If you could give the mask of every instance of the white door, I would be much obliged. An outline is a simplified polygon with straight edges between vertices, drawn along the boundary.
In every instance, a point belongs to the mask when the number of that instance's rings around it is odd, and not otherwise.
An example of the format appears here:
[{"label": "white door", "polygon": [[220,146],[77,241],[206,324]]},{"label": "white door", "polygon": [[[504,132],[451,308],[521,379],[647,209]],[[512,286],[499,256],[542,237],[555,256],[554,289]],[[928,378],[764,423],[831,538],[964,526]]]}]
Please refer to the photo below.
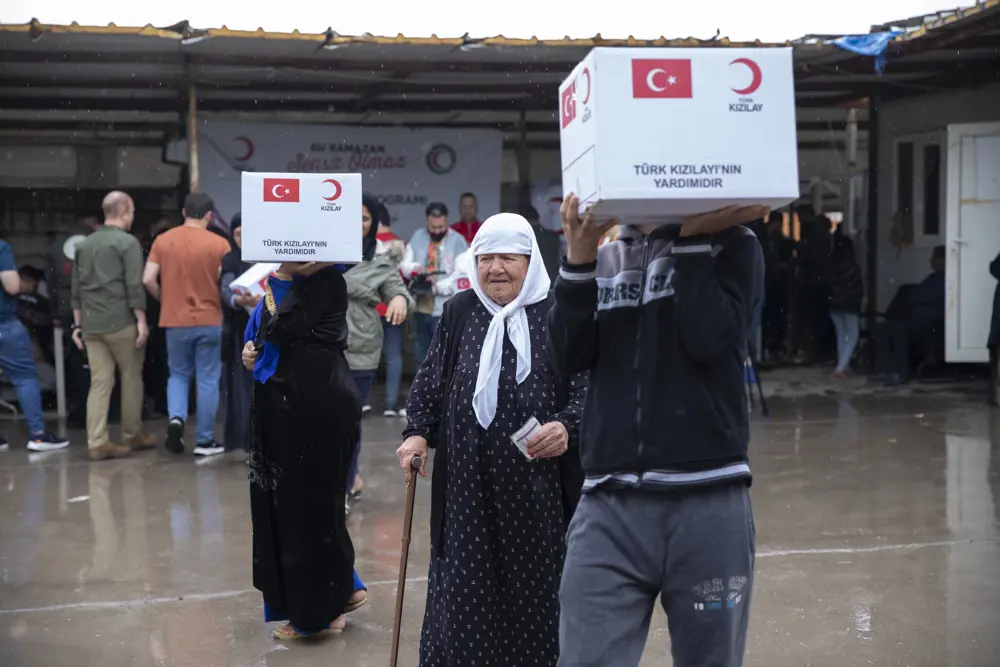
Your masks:
[{"label": "white door", "polygon": [[949,125],[947,159],[948,166],[946,231],[947,266],[946,271],[946,361],[951,362],[988,362],[987,340],[992,313],[993,295],[998,282],[989,274],[989,264],[1000,252],[1000,123]]}]

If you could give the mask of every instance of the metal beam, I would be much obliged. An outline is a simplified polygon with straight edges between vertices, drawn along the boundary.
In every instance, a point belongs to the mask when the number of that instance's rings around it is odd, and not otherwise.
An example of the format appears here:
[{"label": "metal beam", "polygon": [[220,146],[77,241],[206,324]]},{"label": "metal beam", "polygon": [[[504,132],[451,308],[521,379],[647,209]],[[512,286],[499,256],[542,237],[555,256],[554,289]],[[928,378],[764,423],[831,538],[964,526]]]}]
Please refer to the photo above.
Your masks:
[{"label": "metal beam", "polygon": [[[179,119],[175,121],[133,122],[116,122],[81,120],[38,120],[0,119],[0,131],[18,131],[31,132],[52,131],[75,132],[112,132],[118,134],[178,131],[184,128],[184,122]],[[487,128],[515,132],[519,130],[517,121],[501,122],[451,121],[427,122],[413,122],[402,118],[401,122],[408,127],[440,127],[443,123],[452,128]],[[331,124],[348,124],[367,127],[396,127],[400,124],[396,122],[378,122],[377,117],[370,121],[361,122],[332,119],[324,122]],[[550,132],[558,132],[558,121],[554,119],[551,123],[531,122],[527,124],[527,133]],[[247,118],[245,122],[260,122]],[[452,109],[461,112],[462,108]]]},{"label": "metal beam", "polygon": [[[179,95],[175,98],[99,97],[60,98],[44,97],[9,97],[0,101],[0,109],[74,110],[176,111],[184,108],[185,99]],[[458,102],[454,100],[428,101],[402,100],[374,100],[365,111],[405,112],[508,111],[524,109],[530,111],[550,111],[559,109],[557,101],[551,94],[513,100],[494,99],[488,100],[474,99]],[[322,112],[359,113],[356,101],[290,100],[280,99],[238,100],[198,99],[199,111],[207,112],[318,111]]]},{"label": "metal beam", "polygon": [[229,68],[259,68],[322,70],[351,72],[381,70],[404,71],[411,73],[457,72],[541,73],[552,72],[569,73],[589,49],[582,49],[565,60],[554,61],[471,61],[385,60],[377,56],[364,58],[346,58],[331,54],[326,57],[286,57],[183,54],[179,52],[159,53],[147,53],[68,51],[53,52],[37,51],[0,51],[0,61],[7,64],[34,63],[157,65],[184,66],[186,61],[192,67],[223,66]]},{"label": "metal beam", "polygon": [[[398,73],[399,78],[341,81],[337,80],[297,82],[293,79],[279,82],[265,81],[249,83],[236,81],[228,82],[214,82],[196,78],[189,80],[198,86],[199,92],[212,91],[226,92],[235,91],[248,91],[278,95],[284,94],[329,93],[335,89],[339,93],[360,93],[371,100],[380,95],[427,94],[518,94],[548,91],[553,93],[558,90],[559,81],[528,83],[489,83],[471,84],[466,81],[456,82],[441,81],[437,82],[409,81],[403,80],[410,73]],[[81,89],[135,92],[176,90],[190,81],[181,76],[171,79],[142,80],[134,79],[110,80],[70,79],[63,80],[48,79],[40,86],[38,80],[21,77],[2,76],[0,80],[0,88],[21,88],[29,91],[34,88],[71,90]]]},{"label": "metal beam", "polygon": [[[386,94],[380,85],[372,85],[360,98],[357,102],[358,109],[366,110],[380,95]],[[407,70],[397,70],[387,78],[380,79],[379,84],[403,83],[412,73]]]},{"label": "metal beam", "polygon": [[862,93],[852,93],[854,92],[831,96],[805,97],[796,99],[796,107],[801,108],[830,107],[844,107],[862,100],[867,96]]},{"label": "metal beam", "polygon": [[960,19],[954,23],[931,29],[926,34],[899,45],[899,49],[904,53],[918,53],[959,44],[965,40],[980,38],[983,34],[1000,25],[1000,13],[995,6],[992,11],[986,10],[965,19]]}]

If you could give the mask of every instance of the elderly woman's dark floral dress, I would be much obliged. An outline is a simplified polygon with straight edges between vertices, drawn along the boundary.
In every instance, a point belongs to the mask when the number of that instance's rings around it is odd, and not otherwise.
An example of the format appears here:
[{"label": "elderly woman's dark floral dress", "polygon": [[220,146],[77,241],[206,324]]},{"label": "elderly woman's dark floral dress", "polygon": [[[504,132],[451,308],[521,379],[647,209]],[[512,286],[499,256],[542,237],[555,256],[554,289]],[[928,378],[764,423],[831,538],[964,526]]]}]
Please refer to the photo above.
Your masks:
[{"label": "elderly woman's dark floral dress", "polygon": [[[525,307],[531,339],[531,373],[520,386],[515,382],[516,355],[509,338],[505,337],[496,415],[488,430],[478,424],[472,405],[481,349],[492,316],[471,290],[449,300],[427,358],[414,380],[408,403],[408,425],[403,436],[423,435],[435,449],[432,478],[431,562],[420,652],[420,667],[504,667],[556,665],[558,654],[558,589],[565,552],[565,532],[584,480],[575,445],[585,394],[584,377],[563,380],[550,363],[546,349],[548,300]],[[570,433],[570,450],[558,458],[527,461],[509,437],[533,416],[541,423],[561,421]]]}]

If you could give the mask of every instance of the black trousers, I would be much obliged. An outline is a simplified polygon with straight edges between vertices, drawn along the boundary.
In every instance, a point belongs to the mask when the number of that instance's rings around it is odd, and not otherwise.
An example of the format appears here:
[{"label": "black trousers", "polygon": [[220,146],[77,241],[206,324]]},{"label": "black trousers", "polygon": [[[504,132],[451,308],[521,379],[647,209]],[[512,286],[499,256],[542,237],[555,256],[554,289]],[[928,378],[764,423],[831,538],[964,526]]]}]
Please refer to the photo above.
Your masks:
[{"label": "black trousers", "polygon": [[908,318],[886,320],[876,332],[876,343],[877,365],[879,372],[887,374],[896,374],[906,378],[910,373],[910,354],[913,347],[925,344],[928,339],[930,323],[926,321]]},{"label": "black trousers", "polygon": [[1000,368],[997,367],[1000,365],[1000,347],[994,345],[989,347],[989,369],[990,367],[988,402],[993,405],[997,405],[1000,400],[1000,395],[998,395],[998,375],[1000,375]]}]

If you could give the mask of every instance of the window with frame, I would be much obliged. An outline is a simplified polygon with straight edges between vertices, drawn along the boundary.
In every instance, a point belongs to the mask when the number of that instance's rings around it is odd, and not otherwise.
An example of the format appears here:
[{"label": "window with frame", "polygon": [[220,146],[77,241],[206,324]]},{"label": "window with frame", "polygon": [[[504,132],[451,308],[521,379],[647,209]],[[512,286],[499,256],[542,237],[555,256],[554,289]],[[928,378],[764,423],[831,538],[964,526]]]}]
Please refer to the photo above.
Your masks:
[{"label": "window with frame", "polygon": [[896,138],[894,155],[895,199],[896,211],[902,214],[908,214],[913,222],[915,245],[936,245],[940,243],[943,232],[946,181],[945,164],[945,134],[936,132],[919,135],[904,136]]}]

